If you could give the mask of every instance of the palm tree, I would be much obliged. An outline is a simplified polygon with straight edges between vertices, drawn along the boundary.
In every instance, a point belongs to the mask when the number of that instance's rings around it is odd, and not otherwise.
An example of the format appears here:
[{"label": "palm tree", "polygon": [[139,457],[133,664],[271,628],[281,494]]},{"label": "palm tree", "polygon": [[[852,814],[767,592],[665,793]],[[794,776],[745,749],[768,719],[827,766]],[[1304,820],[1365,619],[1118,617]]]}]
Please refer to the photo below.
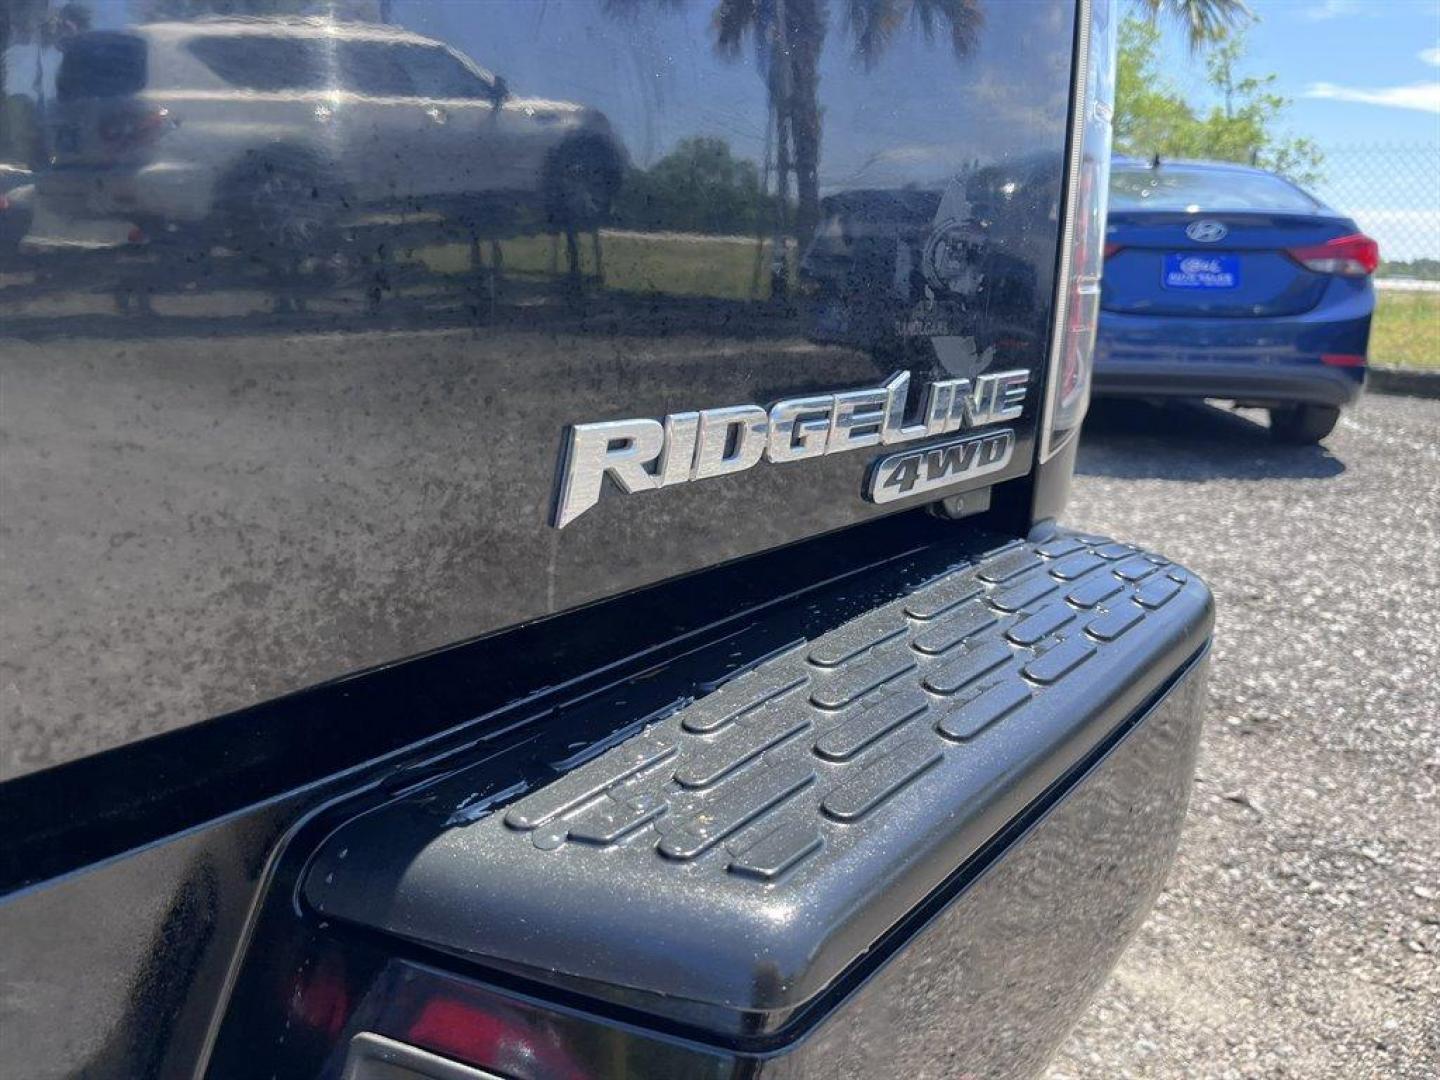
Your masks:
[{"label": "palm tree", "polygon": [[[769,87],[775,129],[782,212],[793,167],[797,196],[795,232],[802,248],[812,235],[819,218],[818,168],[821,131],[818,63],[828,29],[831,0],[717,0],[714,18],[717,50],[726,57],[739,57],[750,44]],[[972,50],[983,22],[983,0],[838,0],[858,58],[868,66],[881,56],[897,31],[908,21],[929,41],[944,33],[956,55],[962,58]],[[1153,15],[1166,11],[1186,25],[1192,46],[1220,37],[1251,13],[1243,0],[1136,0]],[[685,0],[604,0],[608,9],[626,14],[647,3],[676,7]]]},{"label": "palm tree", "polygon": [[1244,0],[1137,0],[1153,18],[1164,12],[1184,26],[1192,50],[1225,37],[1232,28],[1252,18],[1252,13]]}]

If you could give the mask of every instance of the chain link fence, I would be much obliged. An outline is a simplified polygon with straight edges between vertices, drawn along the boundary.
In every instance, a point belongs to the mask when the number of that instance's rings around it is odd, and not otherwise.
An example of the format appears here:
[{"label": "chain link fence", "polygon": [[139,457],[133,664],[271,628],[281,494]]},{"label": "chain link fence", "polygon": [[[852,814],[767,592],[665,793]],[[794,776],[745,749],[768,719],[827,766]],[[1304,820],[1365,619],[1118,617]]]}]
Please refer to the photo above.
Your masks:
[{"label": "chain link fence", "polygon": [[1379,242],[1382,258],[1381,276],[1440,280],[1440,142],[1425,144],[1399,144],[1341,145],[1324,147],[1320,181],[1310,186],[1314,193],[1336,209],[1354,218],[1361,228]]}]

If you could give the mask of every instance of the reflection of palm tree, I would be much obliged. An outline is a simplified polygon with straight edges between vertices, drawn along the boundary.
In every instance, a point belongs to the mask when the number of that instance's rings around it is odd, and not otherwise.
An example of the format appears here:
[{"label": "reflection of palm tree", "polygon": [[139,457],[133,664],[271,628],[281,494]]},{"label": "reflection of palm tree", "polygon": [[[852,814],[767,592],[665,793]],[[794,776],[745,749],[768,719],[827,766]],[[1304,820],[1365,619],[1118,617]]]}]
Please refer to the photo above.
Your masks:
[{"label": "reflection of palm tree", "polygon": [[[830,0],[718,0],[714,18],[719,52],[731,58],[740,55],[748,43],[753,46],[769,88],[775,123],[777,155],[782,194],[789,186],[788,174],[793,166],[797,200],[795,231],[803,247],[813,233],[819,215],[818,168],[821,132],[821,111],[819,101],[819,60],[828,26]],[[958,56],[966,54],[973,44],[981,21],[981,0],[840,0],[858,55],[867,65],[878,59],[899,27],[909,19],[930,39],[944,28]],[[674,6],[679,0],[605,0],[612,10],[628,11],[648,2]]]},{"label": "reflection of palm tree", "polygon": [[[718,0],[714,17],[719,52],[730,57],[738,56],[751,41],[769,86],[777,136],[777,157],[782,194],[787,193],[792,157],[798,205],[794,229],[803,248],[818,222],[818,167],[821,131],[818,64],[828,26],[830,0]],[[877,61],[896,33],[908,20],[930,41],[943,32],[957,56],[965,56],[974,45],[983,20],[981,0],[838,0],[858,57],[868,65]],[[1137,0],[1152,12],[1167,10],[1187,25],[1192,44],[1222,35],[1230,24],[1249,13],[1243,0]],[[604,0],[614,11],[630,11],[646,3],[675,7],[684,0]]]}]

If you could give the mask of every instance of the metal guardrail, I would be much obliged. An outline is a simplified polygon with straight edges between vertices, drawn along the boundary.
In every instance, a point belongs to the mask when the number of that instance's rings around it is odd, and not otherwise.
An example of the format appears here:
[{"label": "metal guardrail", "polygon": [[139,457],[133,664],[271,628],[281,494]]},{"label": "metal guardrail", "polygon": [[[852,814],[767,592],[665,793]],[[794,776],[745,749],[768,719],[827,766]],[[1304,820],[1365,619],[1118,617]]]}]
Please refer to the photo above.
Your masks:
[{"label": "metal guardrail", "polygon": [[1440,292],[1440,280],[1432,280],[1413,278],[1396,278],[1376,277],[1374,281],[1375,287],[1382,291],[1407,292]]}]

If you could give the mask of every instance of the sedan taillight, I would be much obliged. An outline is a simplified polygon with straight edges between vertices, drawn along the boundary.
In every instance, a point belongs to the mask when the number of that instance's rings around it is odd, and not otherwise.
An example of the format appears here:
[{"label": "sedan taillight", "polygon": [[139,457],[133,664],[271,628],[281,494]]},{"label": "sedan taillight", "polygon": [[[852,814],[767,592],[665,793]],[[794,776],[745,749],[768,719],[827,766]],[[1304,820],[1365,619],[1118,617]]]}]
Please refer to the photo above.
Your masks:
[{"label": "sedan taillight", "polygon": [[1377,242],[1370,237],[1357,233],[1333,239],[1322,244],[1288,249],[1288,254],[1301,265],[1314,272],[1354,277],[1361,277],[1374,273],[1379,263],[1379,251]]}]

